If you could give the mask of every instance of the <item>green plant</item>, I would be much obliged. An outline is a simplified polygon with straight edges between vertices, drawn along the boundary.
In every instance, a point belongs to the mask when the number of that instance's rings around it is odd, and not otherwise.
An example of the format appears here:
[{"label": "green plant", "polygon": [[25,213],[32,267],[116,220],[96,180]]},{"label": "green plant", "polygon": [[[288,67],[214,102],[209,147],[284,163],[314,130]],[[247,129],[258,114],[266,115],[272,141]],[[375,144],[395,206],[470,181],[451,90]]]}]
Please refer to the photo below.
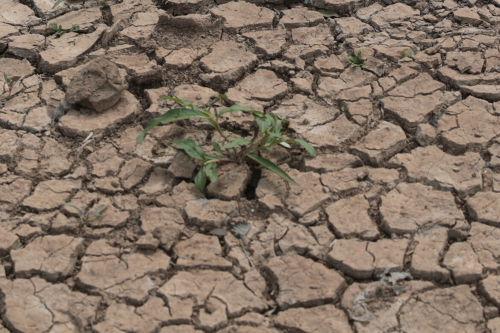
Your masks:
[{"label": "green plant", "polygon": [[6,56],[6,53],[2,53],[4,54],[0,54],[0,59],[3,58],[7,57]]},{"label": "green plant", "polygon": [[53,9],[58,6],[58,5],[64,1],[66,0],[57,0],[53,6],[52,9]]},{"label": "green plant", "polygon": [[416,56],[417,52],[408,53],[404,51],[403,50],[402,55],[403,57],[414,58]]},{"label": "green plant", "polygon": [[343,105],[342,107],[341,105],[341,111],[343,115],[347,118],[349,118],[350,114],[349,109],[347,105]]},{"label": "green plant", "polygon": [[355,56],[349,56],[347,57],[349,61],[351,61],[353,67],[357,68],[361,68],[364,64],[365,61],[362,59],[363,51],[364,50],[359,50],[356,54]]},{"label": "green plant", "polygon": [[68,30],[62,29],[62,27],[60,24],[58,27],[57,23],[52,23],[48,25],[50,29],[55,30],[55,32],[54,34],[58,37],[68,32],[75,32],[79,30],[80,28],[79,26],[75,25],[74,25]]},{"label": "green plant", "polygon": [[16,82],[21,78],[17,76],[15,77],[11,77],[4,73],[4,79],[7,84],[9,88],[8,92],[7,99],[10,99],[11,95],[15,82]]},{"label": "green plant", "polygon": [[104,211],[107,207],[106,205],[103,205],[99,207],[95,210],[91,212],[84,210],[86,209],[81,209],[78,207],[70,203],[64,202],[58,202],[58,204],[60,204],[68,206],[78,211],[79,215],[80,222],[83,226],[84,225],[96,218],[101,217],[100,213]]},{"label": "green plant", "polygon": [[[136,141],[139,143],[144,140],[147,133],[156,126],[179,120],[191,118],[199,118],[209,123],[224,139],[226,143],[222,147],[216,142],[211,142],[217,156],[206,154],[201,147],[196,144],[194,140],[190,139],[179,140],[174,142],[183,152],[197,160],[201,163],[201,167],[195,178],[195,184],[203,192],[208,178],[212,183],[218,179],[216,164],[225,163],[242,163],[248,158],[267,168],[293,184],[297,184],[289,175],[271,161],[258,155],[259,151],[272,150],[272,146],[284,143],[296,143],[302,145],[312,156],[316,157],[316,150],[307,142],[300,139],[284,139],[281,131],[282,123],[276,116],[268,114],[237,105],[217,111],[213,107],[219,100],[227,96],[220,95],[207,106],[200,108],[187,101],[172,97],[161,96],[162,98],[182,104],[184,107],[171,109],[161,116],[153,119],[139,135]],[[222,130],[219,121],[221,116],[229,112],[244,112],[252,114],[257,125],[251,139],[241,137],[229,140]]]}]

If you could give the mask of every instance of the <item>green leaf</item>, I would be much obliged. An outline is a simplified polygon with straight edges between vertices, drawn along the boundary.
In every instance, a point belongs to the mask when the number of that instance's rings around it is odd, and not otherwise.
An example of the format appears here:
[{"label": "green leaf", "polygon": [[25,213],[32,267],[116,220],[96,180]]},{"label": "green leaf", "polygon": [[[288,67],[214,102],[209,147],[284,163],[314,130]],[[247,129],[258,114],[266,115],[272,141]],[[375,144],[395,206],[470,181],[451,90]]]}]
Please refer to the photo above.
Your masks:
[{"label": "green leaf", "polygon": [[[206,112],[204,108],[201,108],[197,106],[193,105],[192,108],[192,109],[201,113]],[[207,114],[209,114],[208,112]]]},{"label": "green leaf", "polygon": [[218,160],[221,158],[216,156],[215,156],[204,153],[204,157],[208,160]]},{"label": "green leaf", "polygon": [[363,60],[359,58],[350,56],[347,58],[352,62],[357,65],[361,65],[363,64]]},{"label": "green leaf", "polygon": [[183,100],[178,98],[165,96],[161,96],[161,98],[168,100],[174,101],[182,105],[191,107],[192,108],[193,108],[193,104],[189,101],[187,100]]},{"label": "green leaf", "polygon": [[242,112],[246,112],[251,113],[255,118],[260,117],[258,118],[264,117],[264,113],[259,111],[254,110],[246,107],[237,105],[233,105],[233,106],[221,110],[217,116],[217,120],[222,115],[229,112],[237,112],[241,111]]},{"label": "green leaf", "polygon": [[105,205],[103,205],[99,207],[94,211],[89,214],[91,215],[101,217],[100,213],[106,209],[108,207]]},{"label": "green leaf", "polygon": [[292,142],[297,143],[301,145],[306,149],[308,153],[314,157],[318,156],[313,146],[304,140],[300,139],[288,139],[290,140],[286,140],[286,142]]},{"label": "green leaf", "polygon": [[271,120],[272,128],[276,127],[276,126],[278,122],[278,118],[276,116],[272,115],[268,114],[270,115],[265,115]]},{"label": "green leaf", "polygon": [[219,96],[214,99],[210,104],[209,107],[213,107],[213,105],[219,101],[219,100],[223,98],[227,98],[227,96],[223,94],[219,94]]},{"label": "green leaf", "polygon": [[57,29],[58,27],[56,23],[51,23],[50,25],[49,23],[49,28],[55,30],[59,30]]},{"label": "green leaf", "polygon": [[201,161],[205,161],[206,159],[204,155],[205,155],[201,147],[197,146],[194,140],[190,139],[186,139],[182,140],[178,140],[172,141],[176,144],[183,149],[186,154],[192,157]]},{"label": "green leaf", "polygon": [[320,9],[316,11],[320,13],[326,18],[335,17],[339,17],[339,16],[336,12],[329,10]]},{"label": "green leaf", "polygon": [[75,209],[81,214],[85,213],[83,212],[85,211],[81,209],[74,205],[70,203],[62,202],[57,202],[60,204],[68,206]]},{"label": "green leaf", "polygon": [[204,165],[205,173],[210,179],[211,183],[215,183],[217,180],[218,176],[217,174],[216,163],[211,163],[205,166]]},{"label": "green leaf", "polygon": [[196,176],[194,182],[195,180],[195,184],[200,191],[203,192],[206,184],[206,179],[205,168],[201,168],[197,175]]},{"label": "green leaf", "polygon": [[261,134],[266,132],[269,127],[271,127],[273,122],[271,121],[273,120],[271,116],[267,114],[262,118],[256,118],[255,120],[257,123],[259,127],[259,130]]},{"label": "green leaf", "polygon": [[75,32],[81,29],[80,28],[78,25],[75,25],[71,27],[70,32]]},{"label": "green leaf", "polygon": [[207,156],[204,152],[202,148],[194,143],[194,141],[193,140],[194,145],[193,147],[195,151],[198,155],[202,157],[202,161],[206,161],[207,157]]},{"label": "green leaf", "polygon": [[137,143],[142,142],[145,138],[146,134],[152,129],[160,124],[167,124],[167,123],[179,120],[191,118],[207,118],[207,116],[197,111],[191,109],[183,108],[179,108],[175,109],[172,109],[167,112],[161,116],[153,119],[150,122],[146,127],[139,135],[137,138]]},{"label": "green leaf", "polygon": [[403,58],[404,57],[414,58],[416,56],[417,52],[408,53],[404,51],[402,53]]},{"label": "green leaf", "polygon": [[278,138],[282,136],[282,133],[280,132],[276,133],[270,132],[272,133],[268,133],[269,138]]},{"label": "green leaf", "polygon": [[298,185],[289,175],[276,165],[272,162],[269,160],[256,155],[250,154],[245,154],[252,159],[270,170],[274,172],[284,179],[296,185]]},{"label": "green leaf", "polygon": [[52,9],[53,9],[65,0],[57,0],[53,6]]},{"label": "green leaf", "polygon": [[244,138],[237,138],[229,142],[222,147],[225,149],[229,149],[238,146],[243,146],[248,144],[252,142],[248,139]]},{"label": "green leaf", "polygon": [[213,141],[215,142],[212,142],[212,144],[214,148],[214,150],[218,153],[222,155],[224,155],[224,154],[220,146],[217,142]]}]

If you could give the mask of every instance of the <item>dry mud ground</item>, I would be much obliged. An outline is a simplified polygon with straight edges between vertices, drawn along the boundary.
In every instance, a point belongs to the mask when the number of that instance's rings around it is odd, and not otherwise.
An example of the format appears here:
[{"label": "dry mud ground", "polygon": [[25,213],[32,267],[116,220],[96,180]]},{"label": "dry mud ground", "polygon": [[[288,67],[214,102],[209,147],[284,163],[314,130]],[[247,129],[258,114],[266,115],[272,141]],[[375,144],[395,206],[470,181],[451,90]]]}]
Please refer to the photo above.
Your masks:
[{"label": "dry mud ground", "polygon": [[[81,332],[117,333],[236,332],[345,332],[466,333],[500,332],[500,140],[500,63],[499,40],[500,4],[499,0],[415,1],[310,0],[306,6],[332,10],[339,14],[326,20],[319,12],[279,1],[240,1],[174,0],[156,3],[146,0],[124,0],[104,8],[94,1],[61,3],[54,11],[52,0],[0,1],[0,83],[4,91],[0,101],[0,332],[44,333]],[[277,149],[265,155],[283,166],[301,186],[293,186],[251,164],[249,169],[226,166],[218,182],[203,194],[193,185],[194,164],[170,147],[171,140],[190,137],[209,149],[211,141],[221,139],[198,121],[186,121],[157,128],[139,145],[134,140],[148,121],[173,106],[158,98],[162,95],[174,95],[202,105],[221,93],[228,94],[225,106],[237,103],[290,119],[287,135],[306,139],[318,149],[319,157],[309,160],[298,147]],[[75,73],[101,55],[118,65],[129,84],[118,105],[97,116],[72,110],[63,115],[57,109]],[[238,114],[223,119],[228,135],[250,135],[252,119]],[[64,201],[89,210],[105,205],[103,216],[80,223],[76,209],[58,204]],[[360,69],[351,68],[346,56],[362,49],[366,64]],[[230,232],[224,236],[209,234],[213,228],[233,229],[247,232],[243,241]],[[56,37],[48,24],[56,23],[66,30],[77,24],[79,30]],[[4,75],[17,79],[8,100]],[[273,7],[284,13],[280,19]]]}]

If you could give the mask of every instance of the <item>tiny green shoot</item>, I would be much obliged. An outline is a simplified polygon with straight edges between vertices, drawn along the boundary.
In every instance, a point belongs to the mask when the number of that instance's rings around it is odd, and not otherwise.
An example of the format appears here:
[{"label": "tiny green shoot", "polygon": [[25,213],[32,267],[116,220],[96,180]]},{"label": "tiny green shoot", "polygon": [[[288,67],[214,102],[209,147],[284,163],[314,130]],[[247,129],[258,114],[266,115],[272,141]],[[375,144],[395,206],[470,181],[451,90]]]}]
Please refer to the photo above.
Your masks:
[{"label": "tiny green shoot", "polygon": [[359,50],[356,54],[355,56],[349,56],[347,57],[349,61],[351,61],[353,67],[356,68],[362,68],[365,62],[366,61],[362,59],[363,51],[364,50]]},{"label": "tiny green shoot", "polygon": [[54,30],[55,30],[55,32],[54,34],[58,37],[59,37],[68,32],[75,32],[79,30],[80,28],[79,26],[75,25],[74,25],[69,29],[68,30],[62,29],[62,27],[61,25],[57,25],[57,23],[50,23],[49,25],[49,29]]},{"label": "tiny green shoot", "polygon": [[349,118],[350,114],[349,109],[347,105],[343,105],[342,107],[341,105],[341,111],[343,115],[347,118]]},{"label": "tiny green shoot", "polygon": [[408,52],[403,51],[402,54],[403,58],[406,57],[410,58],[414,58],[416,56],[417,52],[408,53]]},{"label": "tiny green shoot", "polygon": [[108,207],[105,205],[100,206],[96,209],[95,210],[90,212],[80,208],[70,203],[64,202],[58,202],[58,204],[61,204],[72,208],[76,210],[79,214],[79,218],[81,225],[85,225],[90,222],[96,218],[103,217],[99,214],[101,213]]},{"label": "tiny green shoot", "polygon": [[9,99],[11,98],[11,94],[15,83],[16,82],[21,78],[19,76],[11,77],[4,73],[4,79],[6,83],[8,86],[8,92],[7,99]]}]

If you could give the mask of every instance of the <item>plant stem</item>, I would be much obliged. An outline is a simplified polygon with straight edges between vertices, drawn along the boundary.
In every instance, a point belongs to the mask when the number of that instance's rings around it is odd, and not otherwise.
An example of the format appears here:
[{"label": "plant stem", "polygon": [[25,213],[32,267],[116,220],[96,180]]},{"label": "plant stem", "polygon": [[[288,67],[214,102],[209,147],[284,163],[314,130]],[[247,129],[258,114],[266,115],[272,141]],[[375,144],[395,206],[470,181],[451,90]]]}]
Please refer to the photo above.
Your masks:
[{"label": "plant stem", "polygon": [[267,139],[268,135],[269,134],[264,134],[261,138],[252,143],[243,149],[242,150],[240,153],[242,153],[244,151],[248,150],[252,148],[256,148],[254,147],[257,146],[263,141]]},{"label": "plant stem", "polygon": [[[229,142],[229,141],[228,137],[224,134],[218,122],[218,119],[214,119],[210,114],[210,117],[213,122],[215,126],[214,126],[215,128],[218,132],[224,139],[227,142],[225,143]],[[233,147],[233,151],[235,154],[239,154],[238,153],[235,147]]]},{"label": "plant stem", "polygon": [[211,160],[204,163],[202,164],[205,166],[212,163],[237,163],[233,160],[229,159],[220,159],[218,160]]}]

